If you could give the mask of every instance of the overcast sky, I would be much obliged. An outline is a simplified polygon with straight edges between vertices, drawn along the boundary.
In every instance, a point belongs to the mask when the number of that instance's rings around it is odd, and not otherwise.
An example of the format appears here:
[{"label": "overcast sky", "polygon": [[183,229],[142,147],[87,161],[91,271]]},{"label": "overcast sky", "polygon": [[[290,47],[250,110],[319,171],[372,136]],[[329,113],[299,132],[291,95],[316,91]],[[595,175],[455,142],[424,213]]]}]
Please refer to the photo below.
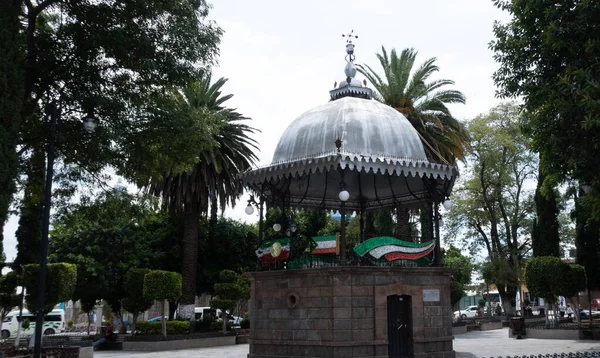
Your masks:
[{"label": "overcast sky", "polygon": [[[432,57],[438,57],[439,77],[454,80],[457,88],[467,96],[467,104],[451,106],[454,116],[460,119],[468,119],[486,111],[498,103],[491,75],[498,68],[487,45],[493,38],[492,26],[495,20],[508,21],[508,15],[495,8],[490,0],[371,0],[367,1],[309,0],[300,1],[278,0],[223,0],[214,2],[210,18],[218,23],[225,32],[220,48],[219,66],[215,68],[213,78],[224,77],[229,78],[223,92],[235,94],[227,103],[252,120],[251,125],[261,131],[255,137],[260,146],[258,166],[269,164],[280,136],[290,123],[304,112],[329,100],[328,92],[335,83],[344,79],[345,53],[345,40],[341,35],[352,30],[360,37],[354,40],[356,63],[364,63],[379,71],[376,55],[384,45],[388,50],[395,47],[398,51],[413,46],[418,52],[417,65]],[[18,220],[13,216],[4,228],[4,248],[8,260],[12,261],[16,252],[14,234]],[[244,215],[245,199],[237,207],[226,212],[228,216],[249,221],[258,219]]]}]

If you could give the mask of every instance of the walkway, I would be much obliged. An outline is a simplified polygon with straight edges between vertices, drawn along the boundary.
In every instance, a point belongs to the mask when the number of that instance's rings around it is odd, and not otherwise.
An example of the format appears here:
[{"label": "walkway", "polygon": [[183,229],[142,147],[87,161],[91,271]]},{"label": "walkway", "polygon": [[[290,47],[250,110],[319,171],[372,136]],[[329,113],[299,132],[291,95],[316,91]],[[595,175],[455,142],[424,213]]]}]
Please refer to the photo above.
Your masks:
[{"label": "walkway", "polygon": [[[513,338],[508,338],[508,329],[485,331],[474,331],[455,336],[454,349],[457,353],[457,358],[491,357],[524,355],[562,353],[590,350],[600,351],[600,341],[553,340],[527,339],[518,340]],[[246,358],[249,350],[249,345],[242,345],[172,351],[139,353],[133,352],[111,351],[100,351],[94,353],[94,357],[117,358],[133,357],[140,358]]]}]

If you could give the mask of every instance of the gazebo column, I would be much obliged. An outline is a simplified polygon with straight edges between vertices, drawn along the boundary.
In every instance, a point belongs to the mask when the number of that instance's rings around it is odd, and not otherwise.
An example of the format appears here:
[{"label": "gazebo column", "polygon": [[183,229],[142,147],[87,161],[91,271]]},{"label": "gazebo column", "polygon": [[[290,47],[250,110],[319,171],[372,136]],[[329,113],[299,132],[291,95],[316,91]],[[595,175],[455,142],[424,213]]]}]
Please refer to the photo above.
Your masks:
[{"label": "gazebo column", "polygon": [[345,201],[342,201],[340,207],[340,213],[341,217],[340,224],[340,264],[343,266],[347,264],[346,253],[346,237],[345,232],[346,220],[346,216]]},{"label": "gazebo column", "polygon": [[[264,229],[264,198],[261,194],[259,202],[259,226],[258,228],[259,230],[257,242],[257,248],[261,248],[260,247],[263,241]],[[261,265],[260,259],[257,259],[257,271],[260,271]]]}]

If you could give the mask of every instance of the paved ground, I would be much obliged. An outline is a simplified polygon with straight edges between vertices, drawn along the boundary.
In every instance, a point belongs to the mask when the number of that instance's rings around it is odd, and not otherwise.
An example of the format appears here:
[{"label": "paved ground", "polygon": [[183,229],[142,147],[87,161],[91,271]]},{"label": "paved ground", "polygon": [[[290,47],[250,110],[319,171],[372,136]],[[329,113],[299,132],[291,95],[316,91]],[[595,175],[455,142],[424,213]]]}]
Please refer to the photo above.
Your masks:
[{"label": "paved ground", "polygon": [[[491,357],[525,355],[556,353],[563,353],[591,350],[600,351],[600,341],[551,340],[531,339],[517,340],[513,338],[508,338],[508,327],[500,330],[484,331],[473,331],[465,334],[457,335],[454,341],[454,348],[457,353],[457,358]],[[171,351],[144,353],[113,351],[103,351],[95,352],[94,357],[119,358],[129,357],[142,358],[247,358],[249,346],[245,344],[241,345],[220,347]]]}]

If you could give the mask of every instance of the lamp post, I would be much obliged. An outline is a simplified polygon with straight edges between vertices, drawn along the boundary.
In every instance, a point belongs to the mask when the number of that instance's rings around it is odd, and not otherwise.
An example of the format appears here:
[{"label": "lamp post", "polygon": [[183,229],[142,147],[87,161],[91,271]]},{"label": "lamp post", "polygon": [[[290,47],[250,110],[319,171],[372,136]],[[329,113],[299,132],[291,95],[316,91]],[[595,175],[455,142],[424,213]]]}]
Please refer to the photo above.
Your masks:
[{"label": "lamp post", "polygon": [[346,219],[346,214],[345,203],[349,200],[350,196],[349,192],[345,189],[342,183],[342,189],[339,193],[338,196],[341,202],[340,207],[340,213],[341,217],[340,222],[340,263],[343,267],[347,264],[346,259],[346,237],[345,233]]},{"label": "lamp post", "polygon": [[[47,145],[46,149],[47,153],[47,161],[46,180],[44,196],[44,203],[42,233],[41,241],[39,278],[38,295],[36,305],[36,319],[34,349],[34,358],[41,358],[41,341],[44,318],[45,294],[47,270],[49,225],[51,205],[53,174],[53,170],[55,151],[56,130],[58,125],[59,115],[59,111],[54,99],[46,108],[46,116],[49,116],[49,121],[46,122],[49,130]],[[87,132],[93,132],[98,122],[91,111],[83,118],[84,127]]]}]

